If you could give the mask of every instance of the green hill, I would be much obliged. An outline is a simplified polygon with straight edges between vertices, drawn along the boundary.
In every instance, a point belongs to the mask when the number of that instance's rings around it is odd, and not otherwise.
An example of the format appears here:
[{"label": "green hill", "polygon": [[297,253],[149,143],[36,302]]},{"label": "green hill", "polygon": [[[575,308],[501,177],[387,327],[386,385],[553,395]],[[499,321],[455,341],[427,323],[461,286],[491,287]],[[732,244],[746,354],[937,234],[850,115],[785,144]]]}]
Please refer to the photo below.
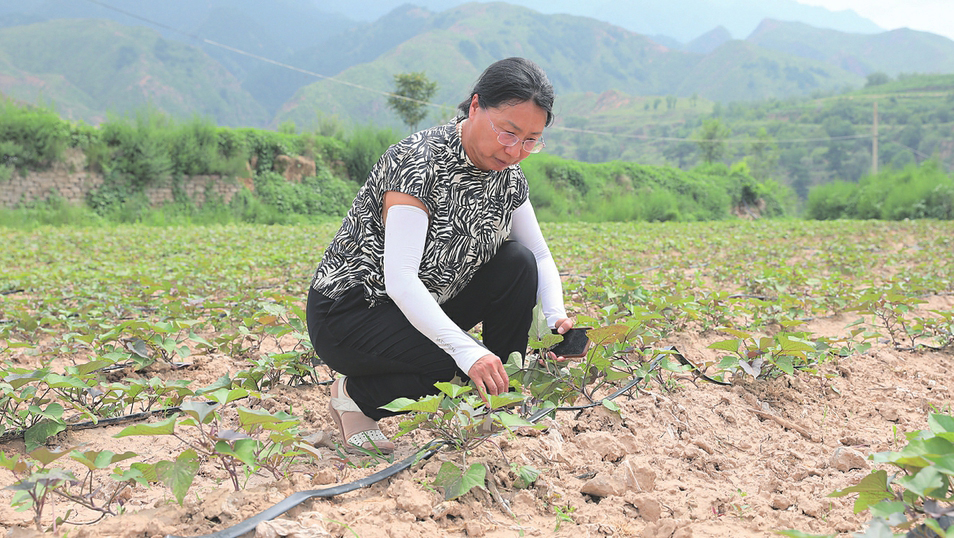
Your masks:
[{"label": "green hill", "polygon": [[823,63],[760,48],[748,42],[738,40],[727,42],[705,57],[692,68],[676,93],[682,95],[696,93],[706,98],[721,102],[746,101],[770,98],[780,98],[861,86],[863,82],[862,77]]},{"label": "green hill", "polygon": [[[707,120],[718,120],[729,132],[720,161],[729,164],[745,160],[759,179],[775,179],[794,188],[804,198],[811,186],[839,179],[855,182],[872,170],[874,103],[878,103],[879,168],[899,168],[936,158],[946,170],[954,170],[954,75],[905,75],[895,80],[846,93],[820,95],[812,98],[769,99],[725,105],[704,99],[674,99],[671,109],[663,96],[634,96],[618,92],[558,95],[558,108],[563,112],[547,133],[548,153],[595,163],[617,159],[657,165],[668,164],[686,169],[702,163],[698,142],[700,126]],[[756,156],[754,146],[761,145],[762,156]]]},{"label": "green hill", "polygon": [[906,29],[900,29],[873,35],[854,34],[817,28],[801,23],[766,20],[745,40],[762,48],[823,62],[862,76],[881,71],[893,76],[903,73],[954,73],[954,41],[938,35]]},{"label": "green hill", "polygon": [[[545,15],[523,8],[502,4],[468,4],[431,17],[421,32],[368,63],[353,66],[335,77],[341,81],[376,90],[393,88],[393,74],[420,70],[439,83],[439,91],[434,101],[452,109],[466,93],[478,73],[492,61],[515,54],[535,59],[547,72],[559,94],[617,90],[633,95],[697,95],[714,100],[754,99],[833,90],[850,85],[861,86],[863,78],[821,63],[792,57],[738,41],[726,43],[709,56],[669,49],[645,37],[593,19],[562,15]],[[385,108],[383,95],[327,80],[304,87],[278,112],[275,123],[290,120],[303,127],[312,126],[318,113],[335,114],[359,124],[370,122],[400,128],[399,120]]]},{"label": "green hill", "polygon": [[[30,102],[53,101],[58,111],[69,117],[94,122],[101,121],[106,112],[129,113],[151,106],[176,117],[188,117],[196,114],[210,117],[222,125],[260,125],[266,122],[265,110],[240,87],[238,80],[219,64],[194,47],[165,39],[151,29],[127,26],[104,20],[63,19],[2,29],[0,37],[0,92]],[[30,87],[39,90],[31,96]]]}]

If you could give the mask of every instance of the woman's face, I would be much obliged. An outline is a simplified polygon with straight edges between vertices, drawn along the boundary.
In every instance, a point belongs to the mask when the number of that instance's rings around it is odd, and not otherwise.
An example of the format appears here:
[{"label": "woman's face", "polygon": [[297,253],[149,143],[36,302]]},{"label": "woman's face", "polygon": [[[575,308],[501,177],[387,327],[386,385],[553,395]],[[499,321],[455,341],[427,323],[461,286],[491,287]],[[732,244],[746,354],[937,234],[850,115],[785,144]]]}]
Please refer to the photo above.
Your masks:
[{"label": "woman's face", "polygon": [[[474,95],[470,104],[468,124],[464,134],[464,149],[471,161],[480,169],[500,171],[521,161],[531,154],[523,148],[526,140],[536,140],[542,137],[547,117],[546,111],[531,101],[491,108],[479,107],[478,96]],[[518,143],[509,147],[498,142],[499,133],[511,133],[519,139]]]}]

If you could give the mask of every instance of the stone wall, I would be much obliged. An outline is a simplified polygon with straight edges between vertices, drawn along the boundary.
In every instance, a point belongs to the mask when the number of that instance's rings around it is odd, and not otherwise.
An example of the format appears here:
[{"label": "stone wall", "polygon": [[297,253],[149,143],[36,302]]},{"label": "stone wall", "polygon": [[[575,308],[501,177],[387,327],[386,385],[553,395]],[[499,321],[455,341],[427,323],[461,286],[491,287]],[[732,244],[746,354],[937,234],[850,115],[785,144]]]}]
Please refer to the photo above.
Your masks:
[{"label": "stone wall", "polygon": [[[67,154],[63,162],[57,162],[50,169],[42,171],[31,171],[25,177],[14,171],[10,179],[6,181],[0,180],[0,207],[11,208],[23,201],[45,200],[54,192],[71,204],[78,205],[84,203],[88,193],[99,187],[103,182],[103,175],[86,170],[86,156],[77,151]],[[183,179],[181,186],[187,196],[199,206],[204,204],[208,188],[226,203],[245,186],[242,181],[229,178],[223,179],[218,176],[196,176]],[[173,191],[170,179],[160,185],[147,188],[146,195],[154,207],[173,201]]]}]

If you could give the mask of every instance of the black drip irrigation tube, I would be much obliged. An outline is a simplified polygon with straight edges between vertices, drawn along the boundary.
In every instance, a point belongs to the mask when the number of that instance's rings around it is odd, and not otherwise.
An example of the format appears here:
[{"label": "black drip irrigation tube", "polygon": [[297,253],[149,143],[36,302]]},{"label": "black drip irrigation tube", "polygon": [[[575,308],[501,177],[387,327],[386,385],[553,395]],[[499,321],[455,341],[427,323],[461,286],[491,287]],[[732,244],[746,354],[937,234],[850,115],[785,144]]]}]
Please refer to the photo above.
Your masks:
[{"label": "black drip irrigation tube", "polygon": [[[393,476],[405,470],[419,461],[426,460],[438,452],[447,442],[439,440],[433,440],[416,453],[401,461],[362,479],[328,488],[296,492],[268,509],[235,525],[214,533],[195,537],[193,538],[239,538],[247,533],[254,531],[259,523],[271,520],[312,498],[328,498],[369,486]],[[630,380],[627,384],[601,400],[581,406],[561,407],[542,409],[532,414],[527,421],[535,423],[554,411],[578,411],[602,405],[604,401],[612,400],[630,390],[643,380],[645,376],[640,376]],[[662,358],[671,354],[684,363],[695,368],[675,347],[664,348],[672,353],[663,352],[657,355],[650,364],[647,374],[655,369]],[[730,383],[719,381],[703,375],[703,379],[716,384],[729,385]],[[166,535],[165,538],[188,538],[176,535]]]}]

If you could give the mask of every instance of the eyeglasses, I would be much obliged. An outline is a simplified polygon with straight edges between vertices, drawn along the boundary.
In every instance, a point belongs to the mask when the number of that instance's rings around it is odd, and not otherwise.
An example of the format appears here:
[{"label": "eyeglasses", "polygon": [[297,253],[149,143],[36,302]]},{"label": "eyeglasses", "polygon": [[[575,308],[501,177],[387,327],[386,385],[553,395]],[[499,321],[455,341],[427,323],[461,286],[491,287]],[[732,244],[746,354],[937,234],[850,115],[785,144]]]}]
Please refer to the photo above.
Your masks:
[{"label": "eyeglasses", "polygon": [[[498,142],[503,145],[511,148],[521,142],[520,138],[514,134],[509,132],[502,132],[498,131],[492,121],[488,118],[491,124],[492,129],[498,135],[497,138]],[[528,139],[522,141],[522,146],[523,150],[529,153],[538,153],[544,149],[546,145],[542,137],[538,139]]]}]

